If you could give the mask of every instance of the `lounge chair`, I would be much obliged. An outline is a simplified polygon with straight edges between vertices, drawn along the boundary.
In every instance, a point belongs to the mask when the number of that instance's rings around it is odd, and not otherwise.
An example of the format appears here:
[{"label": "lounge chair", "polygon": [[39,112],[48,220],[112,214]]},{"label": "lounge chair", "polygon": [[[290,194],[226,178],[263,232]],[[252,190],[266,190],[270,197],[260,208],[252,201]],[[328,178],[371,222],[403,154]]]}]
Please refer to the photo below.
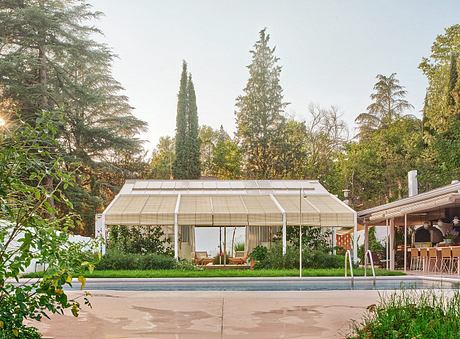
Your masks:
[{"label": "lounge chair", "polygon": [[213,258],[209,258],[208,255],[209,254],[205,251],[196,251],[193,256],[194,258],[193,260],[194,264],[199,265],[206,265],[213,262]]},{"label": "lounge chair", "polygon": [[235,251],[235,257],[231,258],[228,258],[230,264],[242,265],[246,263],[247,261],[247,253],[244,251]]}]

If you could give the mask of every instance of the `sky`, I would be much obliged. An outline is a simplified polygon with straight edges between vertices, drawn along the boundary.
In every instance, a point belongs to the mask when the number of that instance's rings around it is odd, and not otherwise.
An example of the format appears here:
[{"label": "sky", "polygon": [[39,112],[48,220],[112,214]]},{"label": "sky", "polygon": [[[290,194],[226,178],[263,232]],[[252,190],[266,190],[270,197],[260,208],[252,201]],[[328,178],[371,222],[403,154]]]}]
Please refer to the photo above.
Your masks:
[{"label": "sky", "polygon": [[308,105],[313,102],[324,106],[337,105],[351,129],[357,114],[364,111],[369,102],[376,75],[396,73],[408,92],[408,100],[416,107],[412,113],[420,114],[427,83],[425,77],[417,67],[422,57],[429,56],[433,40],[448,26],[460,22],[460,1],[392,0],[355,0],[328,0],[324,1],[294,0],[277,1],[267,0],[234,0],[230,1],[208,0],[133,0],[129,1],[111,0],[89,0],[95,9],[105,14],[96,24],[104,33],[103,39],[118,56],[113,65],[114,77],[122,83],[138,118],[148,122],[149,131],[142,136],[149,151],[155,147],[160,136],[174,135],[177,98],[182,59],[187,61],[194,80],[200,123],[217,128],[221,125],[232,134],[235,130],[234,106],[236,97],[241,94],[248,77],[249,51],[258,38],[258,32],[266,27],[283,69],[281,79],[286,101],[290,103],[286,111],[287,115],[303,119],[308,117]]},{"label": "sky", "polygon": [[[413,114],[420,115],[427,83],[418,66],[422,58],[429,56],[431,46],[436,36],[443,33],[444,28],[460,22],[460,1],[394,0],[315,0],[234,0],[230,1],[216,0],[89,0],[94,9],[106,13],[96,25],[105,33],[101,39],[109,45],[118,56],[113,65],[114,76],[124,87],[137,117],[148,122],[149,131],[142,135],[147,149],[152,150],[156,145],[160,136],[174,135],[177,98],[182,60],[186,60],[193,77],[197,98],[199,122],[217,128],[221,125],[232,134],[235,130],[234,106],[236,97],[241,94],[248,77],[247,66],[250,62],[250,51],[258,37],[258,32],[266,27],[282,66],[281,83],[288,106],[285,114],[301,119],[308,118],[308,104],[313,103],[324,106],[337,105],[350,128],[354,128],[354,118],[367,107],[376,75],[395,73],[408,92],[407,98],[414,107]],[[202,242],[203,236],[197,238],[197,249],[212,246]]]}]

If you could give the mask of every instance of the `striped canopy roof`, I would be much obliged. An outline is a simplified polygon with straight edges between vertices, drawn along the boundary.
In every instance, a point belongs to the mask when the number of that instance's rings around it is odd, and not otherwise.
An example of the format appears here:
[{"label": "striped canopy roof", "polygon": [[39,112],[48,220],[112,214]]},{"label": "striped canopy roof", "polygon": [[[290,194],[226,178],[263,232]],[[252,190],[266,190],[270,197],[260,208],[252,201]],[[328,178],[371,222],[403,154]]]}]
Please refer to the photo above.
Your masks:
[{"label": "striped canopy roof", "polygon": [[119,194],[104,212],[106,225],[174,225],[177,217],[177,225],[208,226],[279,226],[283,224],[283,216],[285,216],[287,225],[297,225],[301,224],[307,226],[330,226],[353,227],[355,218],[355,212],[334,196],[327,192],[318,181],[270,180],[227,181],[195,180],[128,180]]}]

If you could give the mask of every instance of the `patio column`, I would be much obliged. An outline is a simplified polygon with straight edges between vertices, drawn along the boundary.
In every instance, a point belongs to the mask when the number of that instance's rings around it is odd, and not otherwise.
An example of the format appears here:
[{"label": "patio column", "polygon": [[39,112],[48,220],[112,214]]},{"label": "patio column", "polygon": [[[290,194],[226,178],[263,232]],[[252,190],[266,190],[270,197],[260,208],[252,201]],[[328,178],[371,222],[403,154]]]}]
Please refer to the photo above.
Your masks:
[{"label": "patio column", "polygon": [[178,240],[179,235],[178,224],[178,218],[180,203],[181,196],[182,195],[178,194],[175,208],[174,221],[174,258],[177,260],[179,260],[179,245]]},{"label": "patio column", "polygon": [[390,221],[390,242],[389,246],[390,260],[390,270],[394,270],[395,268],[395,252],[394,248],[395,244],[395,229],[394,218],[391,218]]},{"label": "patio column", "polygon": [[224,251],[223,258],[224,262],[223,263],[225,267],[226,265],[226,259],[227,255],[226,250],[227,249],[226,244],[227,237],[226,226],[224,226],[224,244],[223,242]]},{"label": "patio column", "polygon": [[405,214],[404,217],[404,272],[406,272],[407,268],[407,214]]},{"label": "patio column", "polygon": [[353,241],[353,260],[356,265],[358,262],[358,229],[357,218],[357,214],[358,213],[354,212],[354,222]]}]

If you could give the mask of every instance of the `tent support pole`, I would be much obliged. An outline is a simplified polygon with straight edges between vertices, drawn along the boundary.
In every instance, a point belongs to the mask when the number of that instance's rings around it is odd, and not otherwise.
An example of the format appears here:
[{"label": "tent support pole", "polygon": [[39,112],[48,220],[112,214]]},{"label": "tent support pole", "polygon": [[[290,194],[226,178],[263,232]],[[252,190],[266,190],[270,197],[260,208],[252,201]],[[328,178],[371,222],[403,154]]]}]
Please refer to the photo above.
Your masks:
[{"label": "tent support pole", "polygon": [[369,227],[367,223],[366,222],[364,232],[365,230],[364,237],[364,254],[365,252],[364,259],[364,267],[366,271],[368,262],[367,252],[369,249]]},{"label": "tent support pole", "polygon": [[178,194],[175,208],[174,221],[174,257],[178,262],[179,258],[179,241],[178,236],[179,238],[178,222],[178,218],[180,203],[181,196],[182,195]]},{"label": "tent support pole", "polygon": [[404,272],[406,272],[407,268],[407,229],[408,225],[407,220],[407,214],[405,214],[404,217]]}]

